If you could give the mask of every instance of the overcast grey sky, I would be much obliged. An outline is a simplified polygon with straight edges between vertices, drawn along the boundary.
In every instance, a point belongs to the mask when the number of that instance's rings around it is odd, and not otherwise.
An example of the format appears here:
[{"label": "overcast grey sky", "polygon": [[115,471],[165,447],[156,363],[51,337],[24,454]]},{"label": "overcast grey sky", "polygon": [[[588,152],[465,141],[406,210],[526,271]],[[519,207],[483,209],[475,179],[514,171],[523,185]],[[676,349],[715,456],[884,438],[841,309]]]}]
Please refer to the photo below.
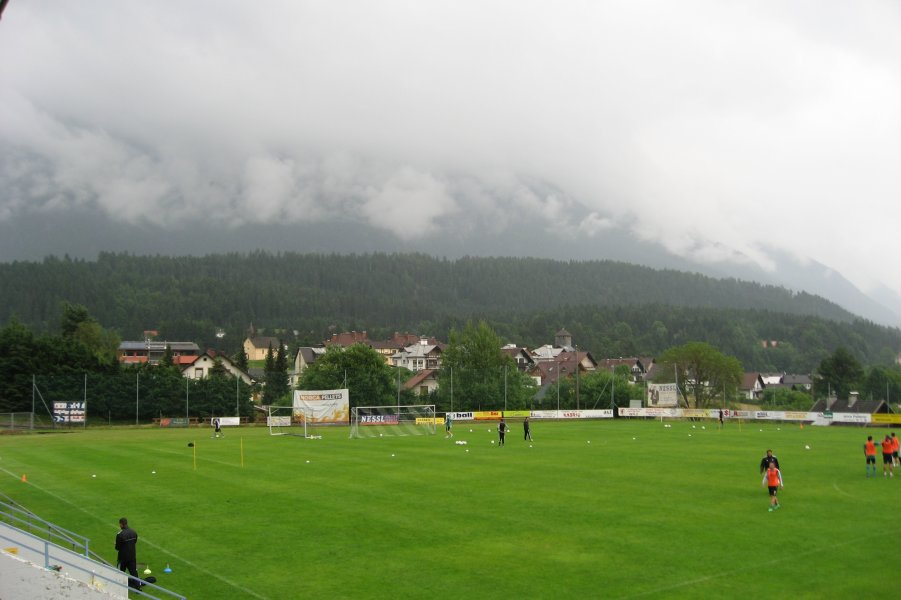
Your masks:
[{"label": "overcast grey sky", "polygon": [[749,260],[771,269],[773,249],[829,265],[866,291],[882,284],[901,294],[901,208],[901,3],[894,1],[573,1],[338,2],[282,1],[10,0],[0,25],[0,221],[13,222],[27,213],[99,209],[121,222],[183,229],[201,221],[223,225],[319,222],[352,215],[406,242],[452,227],[463,237],[483,223],[502,231],[520,214],[534,214],[565,235],[591,239],[617,228],[662,243],[672,253],[703,262]]}]

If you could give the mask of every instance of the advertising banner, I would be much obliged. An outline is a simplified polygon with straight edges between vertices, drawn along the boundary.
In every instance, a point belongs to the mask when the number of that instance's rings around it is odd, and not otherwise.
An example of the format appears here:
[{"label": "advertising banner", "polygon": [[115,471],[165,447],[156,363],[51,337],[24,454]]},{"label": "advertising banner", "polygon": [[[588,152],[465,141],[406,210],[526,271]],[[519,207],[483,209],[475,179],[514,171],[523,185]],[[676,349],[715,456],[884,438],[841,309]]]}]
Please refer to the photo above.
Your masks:
[{"label": "advertising banner", "polygon": [[85,423],[85,402],[53,402],[53,420],[60,423]]},{"label": "advertising banner", "polygon": [[683,417],[692,418],[718,418],[718,409],[696,409],[686,408],[682,409],[682,413]]},{"label": "advertising banner", "polygon": [[294,415],[296,419],[307,419],[309,423],[326,424],[338,424],[345,425],[349,423],[349,389],[336,389],[334,390],[295,390],[293,399]]},{"label": "advertising banner", "polygon": [[678,387],[676,383],[661,383],[663,384],[647,383],[647,407],[674,407],[678,406]]},{"label": "advertising banner", "polygon": [[756,420],[784,420],[784,413],[781,411],[753,411],[753,418]]},{"label": "advertising banner", "polygon": [[527,410],[519,410],[515,411],[502,411],[503,416],[506,418],[523,418],[531,416],[531,411]]},{"label": "advertising banner", "polygon": [[893,424],[901,424],[901,414],[873,414],[870,419],[872,423]]},{"label": "advertising banner", "polygon": [[648,417],[657,418],[661,417],[672,418],[677,418],[682,416],[682,409],[674,408],[640,408],[636,409],[632,408],[621,407],[617,409],[620,417]]},{"label": "advertising banner", "polygon": [[867,413],[833,413],[832,422],[843,423],[852,423],[863,424],[871,422],[871,415]]},{"label": "advertising banner", "polygon": [[473,413],[474,417],[473,416],[474,420],[500,420],[503,415],[502,411],[478,411]]},{"label": "advertising banner", "polygon": [[785,411],[784,415],[786,420],[797,420],[795,421],[809,420],[811,421],[815,419],[815,415],[812,414],[805,411]]},{"label": "advertising banner", "polygon": [[180,418],[160,418],[160,428],[167,428],[188,427],[190,423],[189,419],[184,417]]},{"label": "advertising banner", "polygon": [[451,419],[455,421],[467,421],[474,420],[474,412],[448,412],[447,415],[450,415]]},{"label": "advertising banner", "polygon": [[556,414],[553,418],[562,419],[582,419],[605,418],[613,418],[613,409],[604,409],[600,410],[572,410],[548,411]]},{"label": "advertising banner", "polygon": [[376,414],[372,415],[359,415],[359,425],[363,426],[382,425],[397,425],[399,422],[397,414],[381,415]]}]

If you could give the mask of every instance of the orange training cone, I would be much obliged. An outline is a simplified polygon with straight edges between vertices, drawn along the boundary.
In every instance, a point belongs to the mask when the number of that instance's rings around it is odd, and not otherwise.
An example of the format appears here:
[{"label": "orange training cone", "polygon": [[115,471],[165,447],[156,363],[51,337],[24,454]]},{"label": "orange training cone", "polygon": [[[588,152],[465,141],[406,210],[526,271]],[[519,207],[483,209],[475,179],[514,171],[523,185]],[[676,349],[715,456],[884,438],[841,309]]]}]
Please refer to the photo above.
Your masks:
[{"label": "orange training cone", "polygon": [[22,483],[23,482],[27,482],[27,479],[26,474],[23,474],[21,478]]}]

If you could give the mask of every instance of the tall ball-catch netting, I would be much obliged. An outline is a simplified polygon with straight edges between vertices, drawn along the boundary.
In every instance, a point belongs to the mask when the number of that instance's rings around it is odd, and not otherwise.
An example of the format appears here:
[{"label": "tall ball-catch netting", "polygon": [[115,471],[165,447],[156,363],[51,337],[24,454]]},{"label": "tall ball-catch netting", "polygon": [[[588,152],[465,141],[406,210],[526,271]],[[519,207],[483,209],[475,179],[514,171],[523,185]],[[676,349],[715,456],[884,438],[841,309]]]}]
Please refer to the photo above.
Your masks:
[{"label": "tall ball-catch netting", "polygon": [[8,413],[0,413],[0,430],[8,430],[12,431],[21,430],[29,430],[37,428],[48,427],[52,426],[52,422],[31,412],[12,412]]},{"label": "tall ball-catch netting", "polygon": [[385,406],[355,407],[351,409],[351,427],[350,438],[365,438],[395,436],[424,435],[435,435],[436,428],[435,405],[405,405],[403,406]]}]

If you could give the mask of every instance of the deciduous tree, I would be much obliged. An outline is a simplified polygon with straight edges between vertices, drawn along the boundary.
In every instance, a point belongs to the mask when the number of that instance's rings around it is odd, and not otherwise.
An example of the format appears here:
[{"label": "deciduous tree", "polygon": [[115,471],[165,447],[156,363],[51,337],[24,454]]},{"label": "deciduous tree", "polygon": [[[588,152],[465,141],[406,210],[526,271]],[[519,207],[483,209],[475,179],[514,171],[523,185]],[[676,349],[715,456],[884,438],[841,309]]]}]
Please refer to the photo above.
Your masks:
[{"label": "deciduous tree", "polygon": [[838,347],[831,355],[821,361],[817,371],[818,376],[814,382],[815,393],[816,397],[825,397],[830,393],[841,399],[847,399],[852,391],[863,383],[864,377],[864,369],[850,351],[843,347]]},{"label": "deciduous tree", "polygon": [[331,347],[305,370],[298,385],[298,389],[311,390],[348,388],[351,406],[365,406],[395,404],[397,400],[397,387],[394,369],[385,363],[384,359],[378,352],[363,344],[355,344],[343,349],[335,346]]},{"label": "deciduous tree", "polygon": [[712,398],[721,396],[724,392],[731,394],[741,383],[743,372],[740,362],[734,357],[725,355],[711,345],[701,342],[691,342],[686,344],[666,350],[657,361],[661,368],[658,381],[674,381],[678,373],[678,383],[681,397],[689,407],[704,408],[710,405]]}]

